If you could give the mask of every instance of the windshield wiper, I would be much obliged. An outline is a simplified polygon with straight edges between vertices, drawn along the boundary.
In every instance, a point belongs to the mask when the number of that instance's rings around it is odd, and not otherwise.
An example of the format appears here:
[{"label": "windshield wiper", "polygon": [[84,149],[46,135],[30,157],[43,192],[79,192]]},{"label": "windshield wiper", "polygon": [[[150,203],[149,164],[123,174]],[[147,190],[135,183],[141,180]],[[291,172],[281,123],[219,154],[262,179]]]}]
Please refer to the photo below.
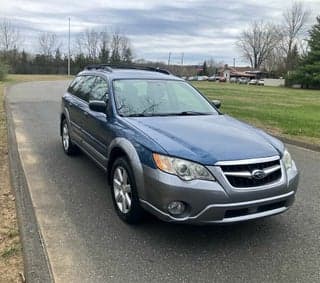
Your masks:
[{"label": "windshield wiper", "polygon": [[181,111],[183,112],[171,113],[135,113],[127,115],[121,115],[124,117],[144,117],[161,116],[188,116],[205,115],[211,115],[211,113],[205,112],[187,111]]},{"label": "windshield wiper", "polygon": [[205,112],[189,111],[181,111],[183,112],[175,113],[170,113],[170,115],[176,115],[183,116],[192,115],[190,116],[195,115],[193,116],[198,115],[209,115],[212,113]]},{"label": "windshield wiper", "polygon": [[142,113],[133,113],[135,114],[123,115],[123,117],[149,117],[153,115]]}]

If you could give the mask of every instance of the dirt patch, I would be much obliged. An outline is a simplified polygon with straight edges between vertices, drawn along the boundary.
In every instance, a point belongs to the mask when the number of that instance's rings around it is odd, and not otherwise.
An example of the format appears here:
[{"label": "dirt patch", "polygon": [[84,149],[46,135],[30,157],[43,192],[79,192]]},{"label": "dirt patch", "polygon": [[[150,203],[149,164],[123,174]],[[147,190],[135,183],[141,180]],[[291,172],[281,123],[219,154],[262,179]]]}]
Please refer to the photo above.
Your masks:
[{"label": "dirt patch", "polygon": [[[0,283],[20,282],[24,282],[23,267],[22,247],[21,245],[16,215],[15,198],[10,184],[10,180],[8,156],[7,131],[6,116],[4,105],[4,83],[0,81]],[[31,81],[56,80],[64,79],[68,78],[66,76],[44,75],[9,75],[6,84],[9,85],[20,82]]]},{"label": "dirt patch", "polygon": [[7,132],[6,123],[6,117],[4,109],[3,92],[4,85],[0,83],[0,181],[1,179],[0,186],[0,282],[21,282],[21,275],[23,272],[23,263],[19,233],[16,216],[15,203],[15,199],[10,186],[10,178],[8,164]]}]

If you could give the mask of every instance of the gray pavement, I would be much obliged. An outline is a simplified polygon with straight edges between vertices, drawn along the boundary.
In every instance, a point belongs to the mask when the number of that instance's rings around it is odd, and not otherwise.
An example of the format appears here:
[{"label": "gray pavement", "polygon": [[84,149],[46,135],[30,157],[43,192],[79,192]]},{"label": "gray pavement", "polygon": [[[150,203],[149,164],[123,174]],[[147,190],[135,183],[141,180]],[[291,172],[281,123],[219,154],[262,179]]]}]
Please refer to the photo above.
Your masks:
[{"label": "gray pavement", "polygon": [[287,145],[301,171],[300,186],[295,204],[287,213],[263,220],[229,226],[215,226],[203,227],[169,224],[150,218],[144,224],[134,227],[124,224],[116,215],[113,209],[110,192],[103,172],[90,160],[84,155],[70,158],[64,154],[60,143],[59,128],[60,98],[66,87],[66,82],[39,82],[19,84],[10,88],[8,92],[8,101],[14,124],[18,148],[29,189],[35,213],[53,274],[56,282],[320,282],[320,153],[293,146]]}]

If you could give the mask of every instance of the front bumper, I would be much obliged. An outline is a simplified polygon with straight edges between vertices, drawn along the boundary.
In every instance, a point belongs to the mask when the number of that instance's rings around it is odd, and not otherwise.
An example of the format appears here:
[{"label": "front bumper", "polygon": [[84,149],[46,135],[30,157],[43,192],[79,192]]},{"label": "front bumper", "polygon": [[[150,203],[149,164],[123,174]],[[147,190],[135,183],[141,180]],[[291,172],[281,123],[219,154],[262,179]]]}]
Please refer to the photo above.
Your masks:
[{"label": "front bumper", "polygon": [[[232,187],[226,180],[219,166],[212,166],[207,168],[213,173],[218,182],[198,180],[187,182],[182,181],[177,177],[149,167],[144,167],[144,192],[140,200],[142,207],[162,220],[170,222],[201,224],[230,223],[245,221],[275,215],[284,212],[293,204],[298,184],[299,177],[298,172],[295,166],[287,173],[285,170],[281,162],[282,170],[282,178],[276,182],[261,187],[242,189]],[[174,200],[183,202],[188,205],[186,212],[178,217],[169,214],[167,208],[168,204]]]}]

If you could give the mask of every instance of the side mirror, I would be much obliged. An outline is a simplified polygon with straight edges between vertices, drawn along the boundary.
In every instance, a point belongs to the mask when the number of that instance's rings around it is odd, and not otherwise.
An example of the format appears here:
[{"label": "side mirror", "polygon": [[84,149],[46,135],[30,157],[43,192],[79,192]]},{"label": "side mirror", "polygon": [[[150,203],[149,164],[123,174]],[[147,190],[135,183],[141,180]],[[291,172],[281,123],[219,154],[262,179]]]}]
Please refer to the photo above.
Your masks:
[{"label": "side mirror", "polygon": [[221,106],[221,101],[219,100],[213,100],[211,101],[212,105],[214,105],[218,110]]},{"label": "side mirror", "polygon": [[93,101],[89,101],[89,109],[96,112],[106,113],[107,105],[107,103],[103,101],[91,100]]}]

